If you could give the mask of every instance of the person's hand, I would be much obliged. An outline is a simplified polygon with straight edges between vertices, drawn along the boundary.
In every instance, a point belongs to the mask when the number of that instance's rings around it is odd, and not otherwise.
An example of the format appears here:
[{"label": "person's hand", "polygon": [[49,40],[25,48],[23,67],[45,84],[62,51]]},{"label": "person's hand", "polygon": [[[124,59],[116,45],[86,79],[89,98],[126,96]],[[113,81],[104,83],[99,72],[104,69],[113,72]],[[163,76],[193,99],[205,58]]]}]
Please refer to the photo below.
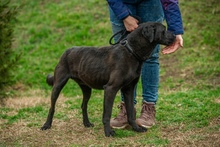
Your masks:
[{"label": "person's hand", "polygon": [[131,32],[135,30],[138,26],[138,20],[131,16],[126,17],[123,21],[123,22],[127,31]]},{"label": "person's hand", "polygon": [[169,54],[174,52],[180,48],[181,47],[183,47],[183,40],[182,35],[176,35],[176,39],[174,43],[162,49],[162,53],[165,54]]}]

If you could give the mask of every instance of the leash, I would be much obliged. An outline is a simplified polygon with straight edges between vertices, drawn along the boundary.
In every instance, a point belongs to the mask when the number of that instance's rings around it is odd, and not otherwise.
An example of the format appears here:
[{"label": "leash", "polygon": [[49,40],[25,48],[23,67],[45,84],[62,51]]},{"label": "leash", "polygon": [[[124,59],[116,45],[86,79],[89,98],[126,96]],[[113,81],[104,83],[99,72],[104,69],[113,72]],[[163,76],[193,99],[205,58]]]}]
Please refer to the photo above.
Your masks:
[{"label": "leash", "polygon": [[[125,29],[122,30],[116,33],[112,36],[111,37],[109,40],[109,44],[112,45],[114,45],[120,43],[120,41],[121,41],[131,32],[129,32]],[[138,24],[142,23],[141,22],[141,18],[137,16],[133,15],[130,15],[133,17],[138,20],[139,23]],[[112,43],[113,38],[118,35],[119,35],[120,35],[119,39],[114,43]]]},{"label": "leash", "polygon": [[[110,38],[109,43],[110,45],[114,45],[117,44],[125,38],[130,32],[129,32],[125,29],[122,30],[116,33]],[[118,36],[116,35],[120,35],[119,39],[114,43],[112,43],[112,41],[115,36]]]}]

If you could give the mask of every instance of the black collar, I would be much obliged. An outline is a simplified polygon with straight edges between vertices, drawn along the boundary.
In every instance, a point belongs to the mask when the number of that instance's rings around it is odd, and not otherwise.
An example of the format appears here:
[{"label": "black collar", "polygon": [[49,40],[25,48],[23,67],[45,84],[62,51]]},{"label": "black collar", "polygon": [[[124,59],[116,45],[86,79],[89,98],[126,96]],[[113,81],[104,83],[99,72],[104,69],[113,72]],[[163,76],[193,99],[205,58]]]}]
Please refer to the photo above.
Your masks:
[{"label": "black collar", "polygon": [[129,44],[127,40],[128,39],[125,39],[121,41],[120,40],[120,44],[126,48],[133,56],[134,54],[134,56],[138,61],[143,62],[144,61],[139,55],[135,53],[131,46]]}]

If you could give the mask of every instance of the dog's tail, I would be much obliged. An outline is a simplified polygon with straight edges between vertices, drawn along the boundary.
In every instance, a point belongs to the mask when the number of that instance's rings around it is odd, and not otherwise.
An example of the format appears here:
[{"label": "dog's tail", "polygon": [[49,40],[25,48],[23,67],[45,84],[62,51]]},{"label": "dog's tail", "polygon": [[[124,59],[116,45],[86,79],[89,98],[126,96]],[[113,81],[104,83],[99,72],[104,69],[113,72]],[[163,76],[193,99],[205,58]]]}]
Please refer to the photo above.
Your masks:
[{"label": "dog's tail", "polygon": [[54,76],[53,76],[49,74],[46,79],[46,82],[49,84],[47,85],[53,86],[54,82]]}]

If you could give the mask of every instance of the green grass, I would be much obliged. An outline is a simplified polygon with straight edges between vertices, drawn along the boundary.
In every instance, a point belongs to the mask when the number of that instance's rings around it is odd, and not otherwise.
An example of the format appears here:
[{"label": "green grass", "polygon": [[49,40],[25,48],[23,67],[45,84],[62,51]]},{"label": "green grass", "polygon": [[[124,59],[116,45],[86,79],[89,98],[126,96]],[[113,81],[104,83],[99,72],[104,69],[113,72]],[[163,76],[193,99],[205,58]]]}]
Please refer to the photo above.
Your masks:
[{"label": "green grass", "polygon": [[[61,93],[63,94],[58,100],[55,114],[53,127],[48,131],[40,133],[39,129],[46,119],[50,103],[49,100],[51,89],[45,82],[47,74],[52,73],[62,53],[68,48],[75,46],[101,46],[108,45],[108,41],[111,36],[111,28],[108,15],[108,9],[106,1],[91,0],[87,1],[84,0],[64,1],[52,0],[44,1],[12,0],[12,5],[22,5],[18,17],[18,21],[15,28],[15,40],[13,46],[17,52],[23,52],[19,63],[19,67],[15,72],[14,79],[18,83],[9,91],[8,95],[13,95],[13,99],[6,99],[6,103],[0,107],[0,137],[3,138],[0,142],[0,146],[37,146],[41,145],[48,146],[126,146],[174,146],[178,145],[183,146],[199,145],[202,143],[206,146],[217,146],[220,142],[220,127],[219,123],[220,111],[220,69],[219,65],[220,61],[220,44],[219,40],[220,28],[218,24],[220,20],[219,16],[220,12],[219,1],[212,0],[208,3],[204,0],[188,1],[184,0],[180,1],[185,31],[184,38],[184,48],[171,55],[160,55],[161,75],[160,80],[159,99],[157,105],[157,125],[150,129],[145,133],[138,133],[134,132],[129,128],[125,130],[116,130],[117,135],[112,138],[105,138],[103,132],[102,117],[103,95],[103,91],[94,90],[89,105],[88,111],[91,122],[96,126],[92,128],[84,128],[82,124],[81,100],[82,94],[79,86],[70,80]],[[139,82],[137,94],[138,94],[137,114],[139,117],[141,106],[141,85]],[[113,112],[113,116],[117,115],[118,110],[116,106],[120,101],[119,93],[115,100]]]}]

